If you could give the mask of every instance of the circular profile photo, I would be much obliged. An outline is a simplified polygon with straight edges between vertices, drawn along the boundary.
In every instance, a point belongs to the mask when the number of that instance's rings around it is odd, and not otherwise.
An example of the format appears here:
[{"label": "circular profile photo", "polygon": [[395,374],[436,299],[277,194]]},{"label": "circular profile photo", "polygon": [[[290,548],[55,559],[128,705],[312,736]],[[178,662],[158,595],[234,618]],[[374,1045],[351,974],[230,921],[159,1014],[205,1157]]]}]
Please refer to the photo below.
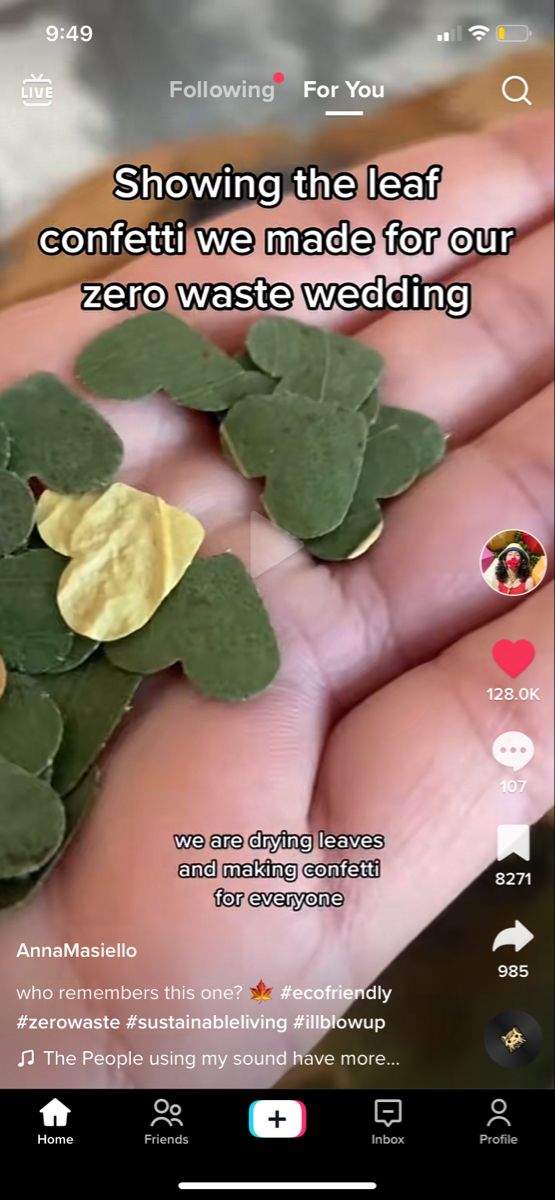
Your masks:
[{"label": "circular profile photo", "polygon": [[503,595],[515,597],[528,594],[541,584],[547,570],[547,559],[545,550],[541,542],[528,532],[513,529],[501,531],[492,536],[484,546],[481,555],[481,569],[484,580],[491,589]]}]

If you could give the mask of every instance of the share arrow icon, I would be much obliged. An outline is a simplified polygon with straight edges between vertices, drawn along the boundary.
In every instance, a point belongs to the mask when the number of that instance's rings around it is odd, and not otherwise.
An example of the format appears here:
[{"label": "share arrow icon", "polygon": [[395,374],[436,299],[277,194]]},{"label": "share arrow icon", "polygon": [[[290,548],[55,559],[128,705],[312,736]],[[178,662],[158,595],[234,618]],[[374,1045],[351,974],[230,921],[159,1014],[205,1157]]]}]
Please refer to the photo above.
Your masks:
[{"label": "share arrow icon", "polygon": [[514,926],[503,930],[496,935],[491,951],[495,951],[501,947],[506,946],[512,946],[517,953],[524,948],[536,936],[528,930],[520,921],[516,920]]}]

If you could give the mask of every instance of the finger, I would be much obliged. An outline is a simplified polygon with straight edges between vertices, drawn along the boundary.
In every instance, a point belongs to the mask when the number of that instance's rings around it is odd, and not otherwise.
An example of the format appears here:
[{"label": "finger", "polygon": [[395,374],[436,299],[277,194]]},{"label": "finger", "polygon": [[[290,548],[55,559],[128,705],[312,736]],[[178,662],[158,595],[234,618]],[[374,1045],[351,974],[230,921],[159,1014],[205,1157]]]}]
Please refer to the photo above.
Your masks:
[{"label": "finger", "polygon": [[[250,206],[219,218],[214,224],[249,225],[257,237],[258,248],[255,260],[226,255],[225,275],[230,284],[262,273],[271,281],[286,279],[296,288],[304,280],[365,282],[370,272],[367,257],[321,256],[268,256],[263,253],[263,233],[265,226],[331,226],[347,214],[352,226],[367,225],[378,230],[392,217],[417,227],[433,224],[445,229],[460,226],[516,226],[522,232],[540,222],[548,214],[552,185],[552,136],[549,115],[532,115],[476,135],[458,135],[394,151],[382,160],[380,169],[400,172],[421,171],[436,161],[445,165],[437,202],[412,201],[376,202],[366,200],[364,186],[358,199],[348,202],[303,202],[289,196],[276,212]],[[100,331],[122,320],[127,314],[81,312],[79,290],[72,289],[19,306],[2,315],[0,326],[10,348],[10,362],[2,365],[2,379],[7,382],[38,367],[70,376],[75,357],[82,345]],[[222,278],[221,256],[202,256],[193,249],[188,252],[185,271],[182,258],[144,256],[114,277],[123,282],[157,279],[171,289],[176,280],[213,282]],[[453,257],[444,240],[434,256],[388,257],[378,248],[370,261],[372,274],[385,273],[395,278],[407,268],[433,279],[465,266],[465,260]],[[209,311],[189,314],[189,319],[228,346],[239,346],[249,325],[261,313],[216,313]],[[308,314],[299,295],[292,314],[346,329],[368,324],[368,313],[348,314],[339,312]],[[366,169],[358,168],[357,178],[364,180]]]},{"label": "finger", "polygon": [[[386,402],[423,410],[439,421],[452,438],[451,445],[493,422],[543,385],[552,372],[553,293],[550,285],[553,227],[548,225],[521,240],[510,257],[493,264],[490,259],[474,267],[468,276],[473,290],[473,313],[464,321],[451,322],[440,313],[406,313],[387,316],[359,335],[382,353],[387,363],[382,395]],[[246,483],[221,455],[217,431],[200,413],[186,413],[160,395],[133,404],[95,400],[95,404],[120,435],[126,448],[122,480],[158,493],[170,503],[185,507],[211,529],[225,512],[226,523],[260,508],[258,486]]]},{"label": "finger", "polygon": [[553,290],[552,286],[553,226],[552,222],[518,241],[512,254],[497,260],[487,259],[473,266],[466,275],[472,290],[472,313],[463,321],[448,320],[438,311],[389,314],[359,333],[356,338],[378,350],[385,359],[386,369],[381,390],[383,402],[424,411],[438,421],[449,435],[451,446],[477,435],[544,387],[553,377]]},{"label": "finger", "polygon": [[508,528],[528,530],[542,542],[550,556],[552,540],[552,454],[553,390],[550,386],[479,438],[449,454],[440,467],[401,497],[385,506],[385,532],[368,554],[334,568],[325,587],[326,567],[308,562],[302,553],[266,573],[257,582],[275,615],[315,657],[337,708],[347,707],[410,666],[436,654],[460,636],[503,612],[510,601],[488,589],[481,576],[479,558],[484,543],[498,530]]},{"label": "finger", "polygon": [[[256,272],[272,282],[285,279],[296,289],[297,297],[291,314],[322,324],[329,324],[331,314],[306,312],[299,285],[306,280],[367,282],[369,274],[383,273],[394,279],[404,272],[420,272],[424,278],[439,278],[455,269],[460,270],[467,260],[450,252],[445,236],[439,239],[434,255],[387,255],[380,239],[370,260],[364,256],[269,256],[264,253],[264,234],[267,226],[329,228],[348,215],[352,227],[365,226],[377,234],[393,218],[418,229],[433,225],[446,231],[459,226],[516,226],[521,233],[548,216],[553,195],[552,144],[552,121],[549,114],[538,114],[531,120],[513,120],[489,128],[478,134],[448,137],[390,152],[379,164],[380,170],[398,173],[423,172],[434,162],[444,166],[437,200],[367,200],[365,164],[353,169],[358,185],[358,197],[348,202],[333,200],[302,201],[290,195],[276,211],[252,206],[224,214],[216,223],[251,227],[257,241]],[[221,279],[221,261],[218,256],[207,257],[189,253],[186,279],[213,282]],[[222,331],[228,344],[239,345],[245,330],[259,314],[229,313]],[[250,261],[230,254],[226,258],[226,279],[233,284],[254,275]],[[336,309],[330,321],[337,327],[355,329],[369,322],[368,312],[342,313]],[[207,312],[192,315],[201,328],[222,327],[218,314]],[[176,277],[176,260],[167,259],[162,262],[162,280],[171,286]],[[124,272],[125,278],[143,280],[145,272],[139,261]],[[180,264],[177,277],[183,278]]]},{"label": "finger", "polygon": [[[548,225],[521,240],[510,257],[478,264],[467,275],[473,291],[473,312],[463,321],[451,321],[440,313],[396,313],[385,317],[357,335],[382,353],[387,364],[382,391],[385,402],[416,408],[435,418],[452,438],[451,445],[484,429],[542,387],[552,375],[553,290],[551,286],[551,265],[553,254],[553,225]],[[182,504],[202,520],[208,505],[215,513],[217,504],[231,519],[258,507],[257,488],[246,485],[220,456],[217,431],[201,414],[185,412],[160,394],[136,404],[95,400],[95,405],[121,436],[125,446],[124,481],[153,491],[162,482],[160,493],[168,502]],[[200,509],[194,507],[200,487]]]},{"label": "finger", "polygon": [[381,398],[387,403],[421,410],[436,419],[450,436],[452,445],[476,435],[544,387],[553,377],[553,289],[552,285],[553,223],[518,240],[510,256],[483,260],[464,273],[472,289],[472,312],[463,320],[448,319],[439,311],[388,314],[357,335],[383,355],[386,365]]},{"label": "finger", "polygon": [[[354,965],[357,983],[377,976],[421,930],[495,860],[498,823],[534,824],[552,803],[551,686],[553,585],[528,598],[524,604],[458,642],[438,658],[408,673],[360,705],[336,727],[326,750],[312,817],[313,827],[338,832],[385,834],[381,877],[369,882],[351,881],[338,937],[342,951]],[[494,702],[488,698],[487,688],[512,682],[492,660],[492,646],[500,639],[533,638],[537,656],[517,683],[539,688],[540,701]],[[500,732],[517,729],[526,733],[534,742],[535,756],[518,776],[526,779],[524,791],[506,796],[500,782],[512,773],[494,761],[490,747]],[[327,937],[321,958],[333,963],[333,950]],[[505,865],[526,870],[534,866],[513,858]]]},{"label": "finger", "polygon": [[386,532],[369,554],[338,570],[346,601],[346,609],[364,631],[366,674],[361,669],[363,650],[353,680],[363,688],[374,686],[384,671],[390,679],[394,662],[398,668],[424,660],[473,628],[503,612],[505,599],[484,585],[478,562],[482,546],[498,529],[513,528],[533,532],[551,554],[553,525],[551,509],[552,482],[553,388],[549,387],[488,431],[481,438],[451,453],[439,469],[387,508]]},{"label": "finger", "polygon": [[[384,400],[427,411],[459,440],[513,407],[551,372],[552,290],[545,277],[551,258],[552,227],[546,227],[523,239],[509,258],[496,265],[489,261],[480,264],[469,274],[474,296],[473,314],[463,322],[450,322],[441,314],[397,314],[385,317],[359,336],[383,352],[387,365],[384,387]],[[95,404],[123,439],[126,450],[122,480],[162,495],[167,501],[192,511],[208,529],[214,527],[225,513],[225,525],[260,509],[259,488],[246,482],[220,454],[217,431],[202,415],[183,411],[160,394],[136,404],[95,400]]]},{"label": "finger", "polygon": [[[182,410],[162,397],[158,405],[149,400],[143,413],[141,404],[134,422],[121,421],[119,409],[110,421],[123,438],[125,451],[121,476],[122,481],[163,498],[166,502],[195,516],[207,531],[237,521],[249,514],[262,511],[259,482],[246,479],[222,453],[217,428],[203,415]],[[130,438],[125,436],[128,423]]]},{"label": "finger", "polygon": [[163,470],[150,476],[149,486],[173,503],[192,511],[211,531],[203,549],[211,555],[231,550],[242,558],[267,603],[284,650],[284,669],[289,690],[302,689],[316,666],[322,688],[339,712],[408,667],[438,652],[462,635],[503,611],[510,601],[487,588],[480,574],[479,557],[482,546],[499,528],[521,528],[538,537],[550,554],[552,539],[551,517],[553,390],[550,386],[476,440],[450,452],[439,468],[394,502],[384,505],[385,532],[366,556],[331,568],[313,561],[302,549],[293,554],[290,540],[258,516],[258,490],[243,490],[244,481],[221,457],[207,448],[195,463],[193,456],[177,463],[174,473]]}]

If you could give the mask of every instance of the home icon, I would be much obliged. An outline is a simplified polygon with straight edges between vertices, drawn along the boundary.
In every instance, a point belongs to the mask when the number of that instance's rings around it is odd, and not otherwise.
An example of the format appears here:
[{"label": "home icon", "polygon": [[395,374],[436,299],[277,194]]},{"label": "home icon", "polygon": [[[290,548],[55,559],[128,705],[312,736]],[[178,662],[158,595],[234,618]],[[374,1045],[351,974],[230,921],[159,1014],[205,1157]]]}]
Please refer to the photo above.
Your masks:
[{"label": "home icon", "polygon": [[57,1098],[54,1098],[39,1110],[43,1116],[43,1124],[46,1126],[67,1126],[67,1117],[71,1110]]}]

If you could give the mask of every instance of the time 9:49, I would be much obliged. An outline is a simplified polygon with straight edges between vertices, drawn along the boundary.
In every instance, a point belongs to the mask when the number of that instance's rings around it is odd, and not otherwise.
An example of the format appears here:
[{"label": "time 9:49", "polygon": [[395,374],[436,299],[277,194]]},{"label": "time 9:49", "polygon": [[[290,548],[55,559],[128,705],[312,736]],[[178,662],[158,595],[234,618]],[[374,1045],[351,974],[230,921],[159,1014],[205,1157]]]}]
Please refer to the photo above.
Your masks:
[{"label": "time 9:49", "polygon": [[93,33],[92,27],[89,25],[78,26],[72,25],[67,28],[52,24],[46,27],[46,37],[48,41],[53,42],[60,40],[67,40],[88,42],[92,39]]}]

